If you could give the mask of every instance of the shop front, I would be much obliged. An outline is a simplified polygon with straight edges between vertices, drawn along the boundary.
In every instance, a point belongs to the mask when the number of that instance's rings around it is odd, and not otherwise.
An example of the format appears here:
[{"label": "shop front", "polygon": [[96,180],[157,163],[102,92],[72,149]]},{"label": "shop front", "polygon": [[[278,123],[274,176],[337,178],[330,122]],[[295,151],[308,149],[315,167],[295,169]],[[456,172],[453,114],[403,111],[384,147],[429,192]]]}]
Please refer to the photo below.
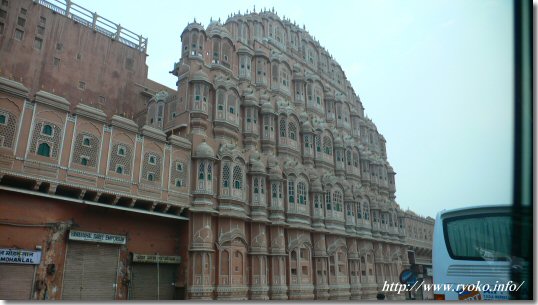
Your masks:
[{"label": "shop front", "polygon": [[0,248],[0,299],[7,300],[23,300],[31,298],[32,291],[34,284],[36,270],[36,266],[40,264],[41,258],[41,251],[14,249],[4,248]]},{"label": "shop front", "polygon": [[181,294],[177,292],[176,285],[179,265],[181,261],[181,256],[163,256],[158,254],[152,255],[148,255],[132,253],[131,278],[129,292],[129,299],[134,300],[171,300],[181,298]]}]

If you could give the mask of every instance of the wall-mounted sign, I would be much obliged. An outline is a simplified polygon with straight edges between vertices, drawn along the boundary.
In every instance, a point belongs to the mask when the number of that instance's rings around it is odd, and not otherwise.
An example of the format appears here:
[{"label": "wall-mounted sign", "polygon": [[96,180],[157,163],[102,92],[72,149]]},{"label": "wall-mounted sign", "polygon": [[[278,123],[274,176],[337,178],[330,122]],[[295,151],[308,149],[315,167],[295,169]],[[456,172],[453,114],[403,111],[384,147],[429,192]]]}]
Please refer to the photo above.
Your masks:
[{"label": "wall-mounted sign", "polygon": [[0,263],[23,264],[39,264],[41,259],[41,251],[34,251],[15,249],[0,249]]},{"label": "wall-mounted sign", "polygon": [[114,244],[126,244],[126,236],[109,234],[103,233],[87,232],[83,231],[71,230],[69,234],[69,239],[72,240],[82,241],[95,242]]},{"label": "wall-mounted sign", "polygon": [[180,264],[181,262],[181,256],[170,256],[152,255],[148,255],[133,253],[133,262],[144,263],[155,263],[159,262],[161,264]]}]

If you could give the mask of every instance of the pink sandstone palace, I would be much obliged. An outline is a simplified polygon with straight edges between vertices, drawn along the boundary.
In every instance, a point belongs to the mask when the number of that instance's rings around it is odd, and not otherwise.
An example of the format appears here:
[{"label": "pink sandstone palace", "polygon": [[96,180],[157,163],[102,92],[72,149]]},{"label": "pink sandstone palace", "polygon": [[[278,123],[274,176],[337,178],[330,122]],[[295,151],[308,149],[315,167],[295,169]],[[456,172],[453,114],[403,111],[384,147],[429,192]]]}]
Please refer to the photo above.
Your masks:
[{"label": "pink sandstone palace", "polygon": [[[375,299],[384,282],[398,282],[401,270],[414,267],[423,281],[430,281],[433,220],[401,209],[395,200],[395,173],[386,158],[385,139],[365,115],[363,105],[337,61],[305,30],[267,10],[231,16],[223,24],[212,20],[207,27],[193,21],[181,33],[180,58],[171,71],[177,78],[177,89],[172,89],[148,79],[146,60],[147,39],[69,1],[51,0],[0,0],[0,299],[106,300],[143,299],[209,299],[260,300],[325,299],[348,300]],[[384,292],[388,299],[404,299],[406,295]]]}]

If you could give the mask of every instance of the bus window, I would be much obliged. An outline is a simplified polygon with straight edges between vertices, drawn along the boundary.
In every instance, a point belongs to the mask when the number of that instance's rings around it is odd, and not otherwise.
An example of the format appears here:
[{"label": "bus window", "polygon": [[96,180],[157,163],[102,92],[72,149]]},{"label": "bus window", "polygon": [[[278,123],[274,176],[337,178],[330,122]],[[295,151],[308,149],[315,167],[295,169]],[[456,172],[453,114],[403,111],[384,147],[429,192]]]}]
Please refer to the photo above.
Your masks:
[{"label": "bus window", "polygon": [[451,218],[444,220],[444,227],[446,246],[451,258],[455,259],[474,260],[509,260],[511,249],[511,236],[512,223],[510,215],[478,215],[456,218]]}]

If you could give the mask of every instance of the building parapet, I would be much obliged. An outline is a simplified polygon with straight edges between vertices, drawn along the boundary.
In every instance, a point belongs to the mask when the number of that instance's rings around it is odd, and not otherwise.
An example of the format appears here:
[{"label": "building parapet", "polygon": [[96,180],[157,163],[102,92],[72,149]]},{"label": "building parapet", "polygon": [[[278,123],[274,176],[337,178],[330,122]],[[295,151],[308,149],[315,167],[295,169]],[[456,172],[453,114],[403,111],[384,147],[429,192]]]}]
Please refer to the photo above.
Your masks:
[{"label": "building parapet", "polygon": [[148,39],[129,30],[101,16],[94,12],[92,12],[69,0],[34,0],[34,2],[43,6],[74,21],[92,29],[110,38],[137,50],[141,52],[146,52]]}]

